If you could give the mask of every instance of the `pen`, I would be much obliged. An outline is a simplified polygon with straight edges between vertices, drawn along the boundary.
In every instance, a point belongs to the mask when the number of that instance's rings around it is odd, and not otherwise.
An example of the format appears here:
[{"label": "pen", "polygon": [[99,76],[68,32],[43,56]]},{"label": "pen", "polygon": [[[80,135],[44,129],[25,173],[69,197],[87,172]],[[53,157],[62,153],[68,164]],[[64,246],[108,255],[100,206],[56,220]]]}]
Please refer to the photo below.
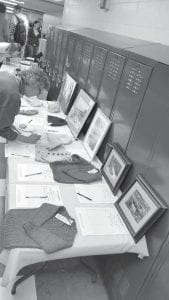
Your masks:
[{"label": "pen", "polygon": [[32,122],[34,120],[31,119],[28,123],[28,124]]},{"label": "pen", "polygon": [[46,130],[49,132],[57,132],[59,131],[53,130]]},{"label": "pen", "polygon": [[48,198],[48,196],[25,196],[25,198],[31,199],[32,198]]},{"label": "pen", "polygon": [[25,157],[29,157],[29,156],[17,154],[12,154],[10,155],[16,156]]},{"label": "pen", "polygon": [[43,173],[41,172],[37,172],[39,173],[26,174],[25,177],[36,175],[39,175]]},{"label": "pen", "polygon": [[92,199],[78,192],[77,193],[77,194],[90,201],[92,201]]}]

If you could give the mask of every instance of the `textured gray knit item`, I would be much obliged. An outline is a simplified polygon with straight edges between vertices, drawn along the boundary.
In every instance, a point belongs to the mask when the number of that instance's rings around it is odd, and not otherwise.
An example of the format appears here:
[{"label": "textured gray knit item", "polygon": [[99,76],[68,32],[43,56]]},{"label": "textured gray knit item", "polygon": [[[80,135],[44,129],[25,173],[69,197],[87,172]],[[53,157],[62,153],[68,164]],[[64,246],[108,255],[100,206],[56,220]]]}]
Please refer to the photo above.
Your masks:
[{"label": "textured gray knit item", "polygon": [[[45,252],[50,253],[55,252],[64,248],[71,247],[73,243],[75,236],[77,232],[75,221],[71,218],[64,207],[58,207],[50,204],[44,203],[40,208],[36,209],[11,210],[6,213],[4,224],[4,248],[15,248],[19,247],[36,248],[42,248]],[[73,220],[71,226],[64,223],[56,218],[57,214],[58,213],[62,215],[69,219]]]},{"label": "textured gray knit item", "polygon": [[[65,183],[77,183],[75,184],[89,183],[101,180],[102,176],[99,170],[98,170],[91,164],[87,161],[81,157],[77,155],[72,155],[72,160],[71,162],[65,161],[59,162],[55,162],[50,164],[53,174],[54,179],[58,182]],[[94,174],[93,172],[89,173],[94,169],[95,170]]]}]

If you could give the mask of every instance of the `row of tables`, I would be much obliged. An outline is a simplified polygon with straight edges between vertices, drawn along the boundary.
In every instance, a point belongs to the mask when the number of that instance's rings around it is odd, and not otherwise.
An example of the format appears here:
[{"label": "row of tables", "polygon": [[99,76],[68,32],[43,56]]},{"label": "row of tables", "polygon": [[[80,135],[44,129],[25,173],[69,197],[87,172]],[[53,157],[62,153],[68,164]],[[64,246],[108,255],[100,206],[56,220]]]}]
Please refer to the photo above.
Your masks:
[{"label": "row of tables", "polygon": [[[129,233],[124,234],[104,235],[97,235],[93,236],[87,235],[83,235],[80,228],[76,212],[76,209],[80,207],[106,207],[113,208],[113,202],[117,199],[112,195],[112,203],[81,203],[78,199],[74,184],[65,184],[54,182],[48,183],[49,184],[58,184],[63,202],[63,204],[66,208],[68,212],[76,221],[78,232],[72,247],[50,254],[45,253],[43,250],[30,248],[16,248],[8,250],[4,249],[0,255],[0,261],[5,267],[4,273],[1,282],[1,286],[7,286],[17,278],[17,274],[19,270],[28,265],[40,262],[75,257],[111,254],[129,252],[136,253],[143,257],[148,255],[148,251],[146,241],[144,236],[136,245]],[[16,208],[16,184],[30,184],[29,182],[21,182],[18,178],[18,164],[44,164],[35,161],[33,158],[15,157],[7,157],[7,175],[6,173],[7,190],[5,204],[5,209],[7,210]],[[56,134],[61,133],[65,133],[71,135],[73,140],[72,144],[66,146],[66,150],[70,151],[73,154],[77,153],[89,161],[90,159],[83,146],[82,139],[75,141],[67,125],[66,126],[58,127]],[[49,115],[47,102],[43,101],[43,107],[35,107],[40,112],[35,116],[31,116],[31,119],[42,120],[44,117],[44,126],[41,121],[37,127],[38,133],[44,135],[44,128],[46,131],[50,128],[46,123],[47,115]],[[18,115],[16,119],[17,123],[19,122],[23,123],[25,120],[25,116]],[[5,144],[1,143],[0,146],[3,160],[5,165],[3,149]],[[100,167],[100,163],[97,158],[92,162],[95,166]],[[52,115],[62,117],[66,117],[61,113],[56,114],[50,114]],[[45,182],[32,182],[31,184],[43,184]]]}]

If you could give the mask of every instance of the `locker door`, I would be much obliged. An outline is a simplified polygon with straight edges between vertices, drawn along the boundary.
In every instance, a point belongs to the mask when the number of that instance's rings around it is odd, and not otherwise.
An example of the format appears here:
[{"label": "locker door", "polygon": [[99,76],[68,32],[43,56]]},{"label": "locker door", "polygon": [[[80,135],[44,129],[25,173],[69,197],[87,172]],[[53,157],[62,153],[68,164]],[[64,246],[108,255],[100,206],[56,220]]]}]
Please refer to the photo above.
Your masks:
[{"label": "locker door", "polygon": [[82,52],[82,57],[80,62],[79,67],[77,78],[77,79],[80,84],[81,88],[83,88],[85,87],[88,74],[89,70],[90,63],[93,51],[93,47],[94,47],[92,43],[87,41],[83,43],[84,44]]},{"label": "locker door", "polygon": [[68,38],[67,50],[66,57],[66,61],[64,71],[65,73],[65,71],[69,73],[70,68],[71,64],[74,51],[75,44],[75,40],[76,41],[74,37],[70,35]]},{"label": "locker door", "polygon": [[149,80],[152,70],[152,68],[148,66],[129,59],[125,65],[124,69],[117,94],[116,99],[115,105],[111,113],[111,119],[113,122],[112,131],[112,135],[111,140],[120,144],[123,149],[126,149],[132,130],[134,124],[142,102]]},{"label": "locker door", "polygon": [[59,63],[61,51],[62,42],[63,32],[60,30],[59,29],[57,43],[57,47],[55,49],[55,60],[54,65],[55,73],[57,76]]},{"label": "locker door", "polygon": [[85,88],[88,93],[95,98],[96,98],[98,91],[102,75],[104,67],[107,54],[107,50],[101,47],[97,46],[95,46],[91,63],[88,77],[87,81],[86,88]]},{"label": "locker door", "polygon": [[[169,76],[169,67],[165,65],[161,64],[157,64],[154,69],[147,90],[137,119],[129,142],[126,153],[129,158],[133,161],[133,166],[124,183],[123,188],[124,190],[128,185],[134,178],[138,172],[145,174],[147,169],[150,162],[151,153],[157,138],[162,128],[163,121],[168,110],[168,98]],[[154,169],[154,174],[156,174],[156,169]]]},{"label": "locker door", "polygon": [[73,56],[72,61],[70,68],[70,75],[76,79],[76,78],[78,71],[80,61],[82,52],[83,41],[81,40],[77,40],[76,43]]},{"label": "locker door", "polygon": [[63,72],[65,61],[67,45],[68,35],[66,32],[63,32],[62,42],[60,55],[59,62],[57,78],[57,96],[59,93],[62,81]]},{"label": "locker door", "polygon": [[97,98],[97,102],[103,112],[109,117],[114,103],[115,97],[118,87],[120,79],[124,65],[125,61],[125,57],[118,54],[117,53],[109,52],[106,61],[103,75],[99,92]]}]

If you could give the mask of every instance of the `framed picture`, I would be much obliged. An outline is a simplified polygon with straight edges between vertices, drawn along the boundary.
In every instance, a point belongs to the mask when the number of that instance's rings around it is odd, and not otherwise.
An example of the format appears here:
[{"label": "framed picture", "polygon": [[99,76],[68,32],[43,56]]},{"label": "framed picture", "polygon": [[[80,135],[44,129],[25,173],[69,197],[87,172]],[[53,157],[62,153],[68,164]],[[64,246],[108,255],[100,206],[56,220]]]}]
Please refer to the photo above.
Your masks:
[{"label": "framed picture", "polygon": [[109,145],[109,153],[107,157],[103,163],[101,170],[104,177],[111,189],[114,195],[116,194],[119,188],[127,174],[131,166],[131,163],[129,159],[124,154],[121,148],[118,144]]},{"label": "framed picture", "polygon": [[97,153],[102,142],[111,124],[111,122],[109,118],[99,109],[97,109],[92,121],[87,132],[83,141],[84,146],[89,155],[92,160],[96,154]]},{"label": "framed picture", "polygon": [[138,175],[134,182],[132,184],[125,192],[117,201],[115,205],[121,216],[129,230],[135,242],[139,241],[139,240],[159,217],[168,209],[166,205],[163,201],[150,186],[141,175]]},{"label": "framed picture", "polygon": [[62,110],[66,115],[70,109],[71,106],[74,99],[74,96],[75,90],[77,86],[77,82],[67,73],[65,73],[63,81],[60,92],[58,97],[58,101],[60,102],[61,111]]},{"label": "framed picture", "polygon": [[68,114],[66,119],[67,123],[75,138],[77,138],[80,133],[81,130],[93,108],[95,104],[94,100],[83,90],[81,89],[72,106]]}]

